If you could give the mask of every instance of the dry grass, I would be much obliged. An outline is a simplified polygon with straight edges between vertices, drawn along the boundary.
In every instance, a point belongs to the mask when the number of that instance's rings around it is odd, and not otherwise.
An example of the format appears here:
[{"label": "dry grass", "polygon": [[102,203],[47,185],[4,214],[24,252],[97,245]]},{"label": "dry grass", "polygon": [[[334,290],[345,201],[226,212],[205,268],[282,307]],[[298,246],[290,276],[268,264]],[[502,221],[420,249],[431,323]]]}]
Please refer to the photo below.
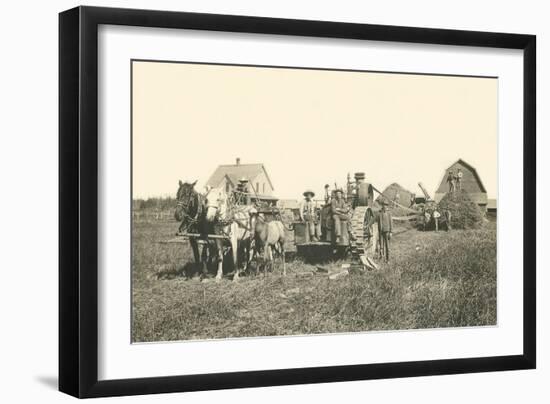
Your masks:
[{"label": "dry grass", "polygon": [[[392,242],[393,260],[378,271],[354,275],[331,281],[326,274],[302,275],[316,268],[297,259],[290,262],[286,279],[280,276],[279,267],[266,277],[253,275],[244,277],[237,284],[225,278],[221,283],[193,281],[190,249],[186,244],[160,244],[156,242],[171,237],[177,226],[174,222],[151,222],[134,224],[133,279],[133,340],[137,342],[304,334],[491,325],[496,324],[496,236],[495,223],[490,223],[481,229],[444,233],[408,231],[395,236]],[[324,265],[330,269],[338,269],[343,262],[334,261]]]}]

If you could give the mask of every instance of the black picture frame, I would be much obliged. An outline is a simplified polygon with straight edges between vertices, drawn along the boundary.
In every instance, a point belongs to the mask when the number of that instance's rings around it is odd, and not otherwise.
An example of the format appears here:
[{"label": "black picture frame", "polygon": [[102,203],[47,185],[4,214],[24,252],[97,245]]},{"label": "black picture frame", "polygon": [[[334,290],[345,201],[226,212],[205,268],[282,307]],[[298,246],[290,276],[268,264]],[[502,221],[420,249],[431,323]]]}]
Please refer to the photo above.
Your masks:
[{"label": "black picture frame", "polygon": [[[463,31],[302,20],[110,8],[78,7],[59,14],[59,346],[59,390],[80,398],[299,384],[510,370],[536,368],[536,207],[536,37],[532,35]],[[98,82],[98,28],[100,24],[169,28],[349,39],[518,49],[523,50],[524,72],[523,106],[524,178],[523,193],[524,207],[523,315],[523,354],[507,356],[289,369],[98,381]]]}]

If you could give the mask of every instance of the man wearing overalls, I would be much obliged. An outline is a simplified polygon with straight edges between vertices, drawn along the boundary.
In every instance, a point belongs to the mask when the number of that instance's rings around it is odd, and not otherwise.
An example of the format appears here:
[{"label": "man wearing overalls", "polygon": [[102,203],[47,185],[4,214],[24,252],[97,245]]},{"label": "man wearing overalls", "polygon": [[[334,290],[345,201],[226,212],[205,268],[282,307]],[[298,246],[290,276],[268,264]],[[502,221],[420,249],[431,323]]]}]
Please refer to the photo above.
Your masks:
[{"label": "man wearing overalls", "polygon": [[337,189],[335,192],[335,198],[332,199],[331,204],[331,210],[336,238],[336,243],[338,244],[342,242],[342,235],[341,222],[348,220],[349,207],[343,197],[343,193],[342,189]]},{"label": "man wearing overalls", "polygon": [[315,221],[316,219],[315,204],[312,199],[315,195],[313,191],[307,189],[303,194],[305,199],[300,203],[300,207],[299,212],[301,221],[306,224],[306,231],[309,236],[309,241],[317,242],[318,240],[316,233],[316,225]]},{"label": "man wearing overalls", "polygon": [[379,213],[378,220],[378,226],[380,237],[380,252],[381,256],[385,258],[385,262],[388,262],[390,257],[390,249],[389,240],[391,239],[392,231],[392,215],[387,209],[388,202],[385,200],[383,200],[381,209]]}]

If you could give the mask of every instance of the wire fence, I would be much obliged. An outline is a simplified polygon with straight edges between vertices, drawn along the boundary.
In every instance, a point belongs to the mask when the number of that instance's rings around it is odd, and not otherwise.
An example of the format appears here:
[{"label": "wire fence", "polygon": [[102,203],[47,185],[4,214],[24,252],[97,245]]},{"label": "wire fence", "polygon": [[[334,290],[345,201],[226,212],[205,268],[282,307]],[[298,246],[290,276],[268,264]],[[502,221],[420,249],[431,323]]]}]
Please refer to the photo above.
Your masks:
[{"label": "wire fence", "polygon": [[175,221],[174,216],[174,212],[167,210],[157,210],[141,209],[135,210],[135,208],[132,212],[132,218],[134,222],[141,222],[164,221]]}]

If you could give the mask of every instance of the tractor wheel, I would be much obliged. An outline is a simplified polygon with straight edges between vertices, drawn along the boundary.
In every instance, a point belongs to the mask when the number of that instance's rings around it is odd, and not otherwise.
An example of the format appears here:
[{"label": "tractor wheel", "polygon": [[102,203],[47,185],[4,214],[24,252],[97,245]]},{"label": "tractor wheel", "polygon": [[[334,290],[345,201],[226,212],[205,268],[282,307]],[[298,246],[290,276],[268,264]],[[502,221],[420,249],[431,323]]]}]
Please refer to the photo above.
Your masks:
[{"label": "tractor wheel", "polygon": [[[360,255],[365,254],[365,244],[368,239],[368,237],[372,232],[372,221],[374,214],[370,207],[366,206],[359,206],[354,209],[351,219],[351,231],[352,235],[351,246],[351,251],[353,258],[358,259]],[[368,223],[371,223],[370,229],[369,227]]]}]

